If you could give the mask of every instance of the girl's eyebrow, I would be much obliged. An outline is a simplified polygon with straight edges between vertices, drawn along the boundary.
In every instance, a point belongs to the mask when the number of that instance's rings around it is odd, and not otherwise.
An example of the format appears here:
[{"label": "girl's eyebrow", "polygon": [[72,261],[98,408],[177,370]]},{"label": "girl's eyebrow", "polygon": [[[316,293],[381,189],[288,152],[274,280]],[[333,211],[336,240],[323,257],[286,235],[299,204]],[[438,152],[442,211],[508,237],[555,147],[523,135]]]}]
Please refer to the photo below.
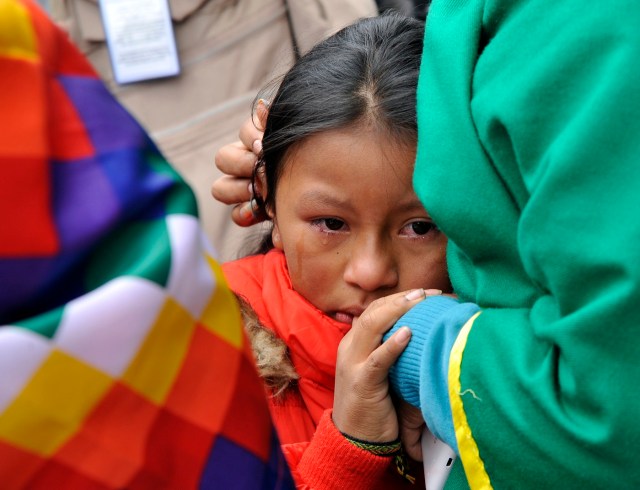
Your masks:
[{"label": "girl's eyebrow", "polygon": [[343,207],[350,208],[349,198],[341,198],[334,195],[331,195],[321,191],[315,190],[310,190],[303,193],[300,197],[300,201],[305,204],[314,205],[321,205]]},{"label": "girl's eyebrow", "polygon": [[[299,202],[304,205],[327,206],[338,207],[349,210],[353,208],[349,198],[341,198],[334,195],[328,194],[322,191],[314,190],[310,190],[300,195]],[[416,198],[406,202],[400,203],[396,210],[398,213],[411,212],[424,212],[429,219],[430,217],[429,213],[424,208],[422,204],[416,196]]]}]

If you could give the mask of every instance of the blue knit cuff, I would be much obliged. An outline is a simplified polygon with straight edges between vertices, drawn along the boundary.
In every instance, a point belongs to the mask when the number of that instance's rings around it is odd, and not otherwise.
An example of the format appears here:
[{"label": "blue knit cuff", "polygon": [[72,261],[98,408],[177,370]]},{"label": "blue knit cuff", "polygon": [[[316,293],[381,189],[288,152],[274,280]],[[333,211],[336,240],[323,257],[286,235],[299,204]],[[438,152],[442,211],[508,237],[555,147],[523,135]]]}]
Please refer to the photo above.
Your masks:
[{"label": "blue knit cuff", "polygon": [[432,330],[433,326],[442,315],[451,308],[459,304],[457,300],[447,296],[432,296],[419,303],[401,317],[398,321],[383,337],[384,342],[402,326],[408,326],[413,333],[409,344],[398,360],[390,370],[390,380],[392,388],[402,399],[416,407],[420,407],[420,379],[417,375],[421,370],[422,359],[428,334]]},{"label": "blue knit cuff", "polygon": [[428,427],[435,435],[457,451],[448,390],[448,378],[449,356],[454,343],[462,327],[479,309],[477,305],[469,303],[460,303],[449,296],[432,296],[419,303],[403,316],[385,336],[384,341],[402,326],[408,326],[412,332],[411,341],[389,373],[391,388],[404,400],[421,409]]}]

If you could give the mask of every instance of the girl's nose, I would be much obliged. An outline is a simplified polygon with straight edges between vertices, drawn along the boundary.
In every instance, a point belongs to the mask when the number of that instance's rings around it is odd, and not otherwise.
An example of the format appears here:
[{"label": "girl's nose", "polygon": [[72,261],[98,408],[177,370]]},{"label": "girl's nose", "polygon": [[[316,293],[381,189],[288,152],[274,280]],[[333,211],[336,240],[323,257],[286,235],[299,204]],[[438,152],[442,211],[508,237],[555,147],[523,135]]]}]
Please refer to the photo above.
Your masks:
[{"label": "girl's nose", "polygon": [[391,247],[387,246],[379,240],[356,240],[353,245],[348,263],[344,272],[344,279],[348,283],[370,292],[382,289],[394,288],[398,283],[398,274],[396,264]]}]

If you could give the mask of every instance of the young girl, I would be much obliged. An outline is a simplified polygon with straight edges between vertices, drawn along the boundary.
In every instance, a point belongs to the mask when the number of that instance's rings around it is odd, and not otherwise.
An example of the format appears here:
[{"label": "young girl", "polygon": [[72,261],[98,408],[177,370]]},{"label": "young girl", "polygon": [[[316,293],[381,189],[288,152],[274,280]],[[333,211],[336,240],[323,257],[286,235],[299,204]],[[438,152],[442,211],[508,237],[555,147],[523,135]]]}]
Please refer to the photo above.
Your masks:
[{"label": "young girl", "polygon": [[[271,410],[285,454],[299,484],[319,488],[328,480],[318,473],[333,467],[322,460],[328,448],[355,447],[356,459],[366,452],[339,435],[331,419],[337,348],[352,323],[375,300],[394,293],[421,288],[451,290],[445,264],[446,238],[434,225],[411,187],[416,141],[415,91],[422,45],[423,23],[392,14],[356,22],[315,47],[287,73],[269,106],[262,151],[253,183],[263,198],[259,204],[274,224],[262,253],[223,265],[230,286],[245,304],[245,320],[252,335],[256,358],[271,393]],[[382,481],[374,469],[389,467],[390,458],[381,457],[387,442],[398,438],[396,434],[380,434],[371,451],[373,457],[358,483],[366,487],[402,485],[404,480],[389,472]]]}]

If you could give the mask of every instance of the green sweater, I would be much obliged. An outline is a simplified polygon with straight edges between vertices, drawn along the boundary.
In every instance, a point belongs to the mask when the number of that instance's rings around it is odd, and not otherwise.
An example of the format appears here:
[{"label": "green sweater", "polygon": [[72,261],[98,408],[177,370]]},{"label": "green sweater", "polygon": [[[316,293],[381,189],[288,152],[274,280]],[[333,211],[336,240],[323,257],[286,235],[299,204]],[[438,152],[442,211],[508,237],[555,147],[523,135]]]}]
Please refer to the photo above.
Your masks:
[{"label": "green sweater", "polygon": [[[449,238],[448,263],[455,292],[465,301],[478,304],[483,310],[462,329],[449,358],[448,384],[456,438],[467,479],[473,487],[516,488],[640,488],[640,394],[640,42],[640,4],[637,0],[594,2],[571,0],[434,0],[428,19],[418,95],[419,143],[414,185],[430,214]],[[427,345],[422,354],[427,359],[431,346]]]}]

